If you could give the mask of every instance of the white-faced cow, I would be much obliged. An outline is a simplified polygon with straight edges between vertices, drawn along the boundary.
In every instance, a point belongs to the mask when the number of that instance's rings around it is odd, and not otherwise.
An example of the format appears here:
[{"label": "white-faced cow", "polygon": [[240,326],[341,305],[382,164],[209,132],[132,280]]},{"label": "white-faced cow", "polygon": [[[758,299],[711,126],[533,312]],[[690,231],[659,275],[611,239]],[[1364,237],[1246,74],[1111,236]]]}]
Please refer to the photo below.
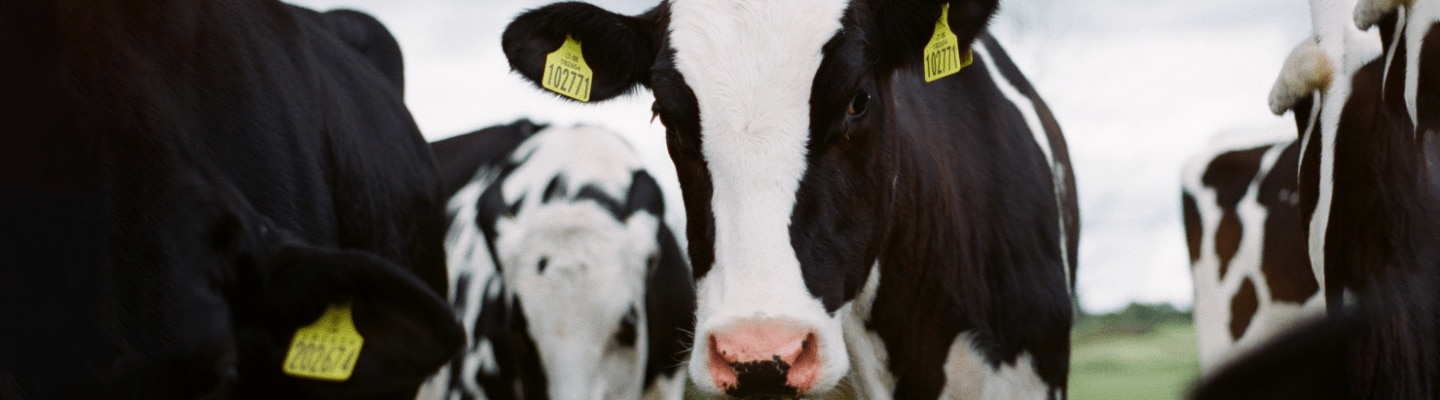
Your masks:
[{"label": "white-faced cow", "polygon": [[[583,3],[558,3],[517,16],[504,33],[502,46],[514,70],[538,85],[544,80],[548,56],[575,40],[593,74],[591,90],[578,97],[600,102],[643,86],[655,93],[654,112],[667,127],[667,142],[681,185],[687,216],[688,251],[697,287],[696,325],[688,369],[701,392],[745,397],[826,396],[852,390],[859,398],[954,398],[1055,399],[1065,397],[1073,307],[1070,292],[1079,229],[1072,176],[1061,130],[1035,91],[984,27],[998,5],[993,1],[834,0],[796,1],[749,0],[735,1],[669,0],[639,16],[623,16]],[[973,64],[947,77],[936,77],[959,66],[973,54]]]},{"label": "white-faced cow", "polygon": [[443,197],[431,154],[401,99],[399,46],[378,21],[357,12],[318,13],[272,1],[17,1],[0,5],[0,91],[4,138],[0,148],[0,339],[0,399],[359,398],[408,399],[425,378],[460,351],[464,333],[439,293],[445,293]]},{"label": "white-faced cow", "polygon": [[[1405,29],[1415,24],[1434,25],[1435,1],[1382,5],[1362,1],[1355,14],[1362,27],[1369,20],[1378,20],[1385,53],[1352,73],[1331,67],[1310,70],[1335,71],[1336,80],[1317,75],[1293,81],[1321,83],[1302,93],[1314,93],[1313,103],[1320,108],[1313,129],[1305,130],[1301,140],[1319,145],[1320,149],[1302,152],[1299,176],[1301,203],[1310,222],[1311,260],[1318,260],[1331,319],[1290,336],[1208,380],[1197,392],[1197,398],[1230,399],[1249,398],[1440,399],[1440,321],[1440,214],[1440,197],[1436,194],[1434,129],[1421,129],[1419,121],[1426,121],[1440,111],[1434,79],[1424,78],[1438,66],[1429,59],[1439,54],[1427,47],[1429,40],[1409,41],[1410,34],[1428,35],[1428,29]],[[1418,63],[1405,62],[1408,52],[1418,52]],[[1327,54],[1316,54],[1314,59],[1335,59]],[[1350,21],[1348,10],[1338,20]]]},{"label": "white-faced cow", "polygon": [[470,399],[680,399],[684,388],[683,367],[695,298],[689,268],[673,233],[664,222],[664,200],[658,185],[644,169],[638,154],[616,133],[595,127],[539,128],[525,120],[444,140],[433,144],[442,173],[449,179],[451,227],[446,242],[449,257],[453,307],[472,336],[467,351],[423,389],[435,398]]},{"label": "white-faced cow", "polygon": [[1323,298],[1310,268],[1298,202],[1296,170],[1300,145],[1293,137],[1267,143],[1217,143],[1190,161],[1184,173],[1183,208],[1195,287],[1194,312],[1202,371],[1210,371],[1234,357],[1307,319],[1323,315]]}]

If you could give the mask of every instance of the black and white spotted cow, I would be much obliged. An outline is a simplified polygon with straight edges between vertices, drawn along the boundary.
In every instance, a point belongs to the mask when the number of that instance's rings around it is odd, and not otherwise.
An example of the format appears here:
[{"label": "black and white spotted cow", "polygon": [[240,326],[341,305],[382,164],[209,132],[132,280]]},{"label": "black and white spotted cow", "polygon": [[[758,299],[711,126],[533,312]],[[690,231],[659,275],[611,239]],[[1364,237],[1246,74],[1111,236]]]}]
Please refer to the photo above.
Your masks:
[{"label": "black and white spotted cow", "polygon": [[[0,399],[409,398],[428,376],[460,351],[464,333],[445,304],[444,204],[431,153],[401,99],[399,46],[377,20],[355,12],[320,13],[267,0],[153,1],[138,2],[15,0],[0,5],[0,191],[0,355]],[[318,321],[313,338],[300,340],[297,331]]]},{"label": "black and white spotted cow", "polygon": [[1318,284],[1310,268],[1298,202],[1296,171],[1300,144],[1291,137],[1263,143],[1218,143],[1190,160],[1184,173],[1183,208],[1195,290],[1193,310],[1202,371],[1211,371],[1233,357],[1308,319],[1323,315],[1324,305]]},{"label": "black and white spotted cow", "polygon": [[[1427,120],[1440,111],[1434,79],[1424,78],[1437,69],[1429,40],[1410,40],[1412,34],[1425,38],[1434,22],[1435,1],[1361,2],[1352,14],[1361,27],[1377,20],[1385,54],[1352,71],[1329,62],[1337,59],[1324,44],[1327,38],[1320,34],[1312,57],[1321,68],[1302,68],[1316,72],[1291,81],[1318,83],[1292,86],[1319,109],[1309,113],[1314,128],[1305,130],[1301,140],[1318,149],[1302,151],[1299,176],[1301,203],[1309,228],[1311,260],[1316,261],[1331,318],[1287,337],[1206,381],[1197,392],[1195,398],[1431,399],[1440,398],[1440,321],[1440,197],[1433,154],[1440,154]],[[1332,19],[1351,22],[1349,9]],[[1409,30],[1418,23],[1426,28]]]},{"label": "black and white spotted cow", "polygon": [[683,364],[695,299],[688,266],[674,235],[664,222],[664,199],[657,183],[643,168],[639,156],[619,134],[595,127],[542,128],[522,120],[433,143],[442,173],[451,181],[449,208],[452,224],[447,238],[454,309],[472,336],[467,350],[423,390],[421,398],[481,399],[680,399],[684,389]]},{"label": "black and white spotted cow", "polygon": [[[667,141],[686,204],[689,253],[699,300],[688,372],[701,392],[745,397],[828,396],[852,392],[860,398],[947,398],[1052,399],[1065,398],[1073,304],[1070,300],[1078,227],[1073,180],[1061,131],[1043,101],[984,27],[998,5],[993,1],[820,0],[816,1],[727,1],[673,0],[634,17],[618,15],[585,3],[557,3],[519,15],[506,30],[502,46],[514,70],[539,85],[548,59],[569,38],[578,42],[594,78],[588,100],[602,101],[643,86],[655,92],[654,112],[667,127]],[[957,55],[973,53],[973,65],[927,84],[923,53],[943,20]]]}]

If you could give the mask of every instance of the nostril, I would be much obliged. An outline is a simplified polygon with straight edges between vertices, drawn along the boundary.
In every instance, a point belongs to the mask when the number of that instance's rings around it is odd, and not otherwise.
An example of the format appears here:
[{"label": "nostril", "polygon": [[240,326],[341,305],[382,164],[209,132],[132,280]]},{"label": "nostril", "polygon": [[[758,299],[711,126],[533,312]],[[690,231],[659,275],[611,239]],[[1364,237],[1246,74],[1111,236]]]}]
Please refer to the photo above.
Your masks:
[{"label": "nostril", "polygon": [[733,396],[748,397],[802,396],[812,388],[818,379],[820,368],[817,336],[809,329],[800,329],[789,323],[758,323],[752,322],[728,327],[709,336],[709,346],[707,365],[713,382],[720,389]]}]

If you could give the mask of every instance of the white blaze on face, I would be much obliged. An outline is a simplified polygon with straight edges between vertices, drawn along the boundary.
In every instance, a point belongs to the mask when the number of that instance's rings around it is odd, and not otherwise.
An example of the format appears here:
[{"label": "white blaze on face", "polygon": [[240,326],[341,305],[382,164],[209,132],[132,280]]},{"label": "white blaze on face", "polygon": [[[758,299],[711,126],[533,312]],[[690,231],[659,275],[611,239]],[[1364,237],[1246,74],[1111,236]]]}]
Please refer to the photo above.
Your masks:
[{"label": "white blaze on face", "polygon": [[[644,296],[647,261],[656,251],[655,237],[659,220],[648,213],[637,213],[626,221],[616,221],[608,211],[589,201],[575,202],[557,201],[519,212],[514,220],[504,219],[497,222],[497,246],[507,287],[518,298],[546,374],[550,397],[558,399],[588,399],[637,398],[641,395],[647,350],[645,329]],[[633,307],[635,311],[633,345],[624,345],[616,341],[617,328]]]},{"label": "white blaze on face", "polygon": [[[550,399],[591,399],[640,398],[648,352],[644,295],[650,260],[658,254],[657,234],[661,224],[660,217],[641,211],[619,221],[609,210],[590,200],[569,200],[585,186],[592,186],[623,204],[641,160],[625,141],[613,132],[594,127],[551,128],[537,133],[516,149],[514,159],[523,162],[507,176],[502,188],[507,203],[524,198],[517,214],[497,219],[495,253],[502,266],[505,291],[518,298],[547,379]],[[617,330],[634,307],[634,346],[618,343]],[[562,176],[565,196],[547,202],[543,192],[555,176]]]},{"label": "white blaze on face", "polygon": [[811,87],[823,56],[822,47],[840,31],[846,0],[771,0],[705,1],[679,0],[671,4],[670,40],[675,52],[675,66],[695,94],[698,104],[703,154],[711,175],[714,194],[711,203],[715,223],[714,268],[696,284],[698,300],[696,342],[692,355],[702,362],[690,362],[691,375],[703,389],[716,390],[703,361],[708,353],[708,332],[742,318],[783,318],[814,328],[823,365],[816,389],[826,389],[835,383],[848,367],[838,319],[829,318],[819,300],[811,297],[802,279],[800,264],[791,243],[789,226],[799,184],[806,169],[806,143],[809,135]]}]

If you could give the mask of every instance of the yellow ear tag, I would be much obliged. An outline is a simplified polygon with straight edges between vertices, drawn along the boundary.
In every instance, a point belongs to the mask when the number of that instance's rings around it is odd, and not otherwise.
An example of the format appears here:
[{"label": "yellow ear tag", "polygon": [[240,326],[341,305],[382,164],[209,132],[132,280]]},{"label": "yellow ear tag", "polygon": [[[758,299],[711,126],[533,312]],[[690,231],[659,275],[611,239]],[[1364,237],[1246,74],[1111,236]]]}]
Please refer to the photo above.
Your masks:
[{"label": "yellow ear tag", "polygon": [[590,97],[593,75],[583,56],[580,43],[567,34],[565,40],[559,48],[547,55],[545,67],[542,78],[542,86],[547,89],[582,102],[588,102]]},{"label": "yellow ear tag", "polygon": [[955,74],[973,63],[973,53],[967,48],[963,57],[960,53],[958,39],[952,32],[948,24],[948,2],[942,6],[942,14],[937,22],[931,39],[924,50],[924,63],[925,79],[927,83]]},{"label": "yellow ear tag", "polygon": [[296,331],[283,364],[283,371],[288,375],[306,378],[333,381],[344,381],[350,378],[356,365],[364,340],[354,326],[350,304],[331,305],[317,321]]}]

